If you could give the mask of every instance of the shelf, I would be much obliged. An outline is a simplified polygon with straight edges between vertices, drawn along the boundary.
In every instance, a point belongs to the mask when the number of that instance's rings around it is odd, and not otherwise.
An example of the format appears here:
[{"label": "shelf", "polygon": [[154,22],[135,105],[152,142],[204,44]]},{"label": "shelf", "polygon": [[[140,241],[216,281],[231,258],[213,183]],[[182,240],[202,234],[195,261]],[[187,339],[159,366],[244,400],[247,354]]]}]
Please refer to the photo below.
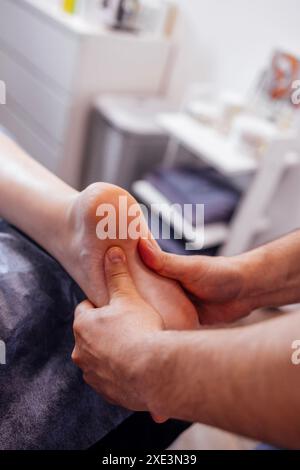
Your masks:
[{"label": "shelf", "polygon": [[84,19],[77,15],[73,15],[66,13],[54,2],[41,2],[41,0],[25,0],[25,4],[26,4],[36,12],[34,13],[39,13],[47,17],[48,20],[53,21],[56,25],[60,25],[64,28],[77,34],[91,34],[95,33],[95,28]]},{"label": "shelf", "polygon": [[232,142],[221,135],[214,130],[200,124],[193,118],[183,113],[169,114],[162,114],[158,117],[158,121],[161,126],[168,134],[174,138],[195,155],[203,161],[214,167],[218,170],[230,176],[254,172],[258,166],[258,162],[249,156],[241,154],[234,146]]},{"label": "shelf", "polygon": [[[99,24],[95,22],[95,23],[77,14],[71,14],[64,12],[62,8],[55,2],[49,1],[49,2],[38,0],[23,0],[23,7],[28,7],[36,14],[43,16],[47,21],[51,21],[55,26],[60,27],[64,30],[78,35],[87,36],[113,36],[129,42],[131,40],[143,42],[166,43],[171,43],[170,39],[167,37],[154,34],[150,32],[143,32],[133,33],[126,31],[112,29],[102,24],[99,17]],[[8,0],[19,4],[20,0]]]},{"label": "shelf", "polygon": [[[173,227],[175,232],[180,233],[182,232],[182,227],[184,227],[184,237],[186,242],[192,241],[190,246],[196,249],[203,243],[202,233],[199,233],[199,236],[195,238],[195,227],[186,220],[182,223],[182,218],[179,212],[174,212],[171,202],[150,183],[143,180],[135,182],[132,187],[135,194],[139,199],[154,211],[157,215],[162,217],[164,224],[165,222],[168,226],[170,222],[170,217],[172,214]],[[224,223],[206,224],[204,234],[204,244],[203,249],[205,249],[221,245],[225,242],[228,236],[229,230],[228,226]],[[166,208],[163,214],[157,206],[163,204]]]}]

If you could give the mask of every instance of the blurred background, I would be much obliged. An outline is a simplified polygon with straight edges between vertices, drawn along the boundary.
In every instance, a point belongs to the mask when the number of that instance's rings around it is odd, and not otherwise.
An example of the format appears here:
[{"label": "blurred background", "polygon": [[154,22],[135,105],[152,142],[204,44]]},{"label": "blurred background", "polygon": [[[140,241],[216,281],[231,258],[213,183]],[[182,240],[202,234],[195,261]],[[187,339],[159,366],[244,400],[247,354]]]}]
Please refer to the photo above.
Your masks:
[{"label": "blurred background", "polygon": [[[81,189],[94,181],[106,181],[125,187],[147,206],[162,202],[171,206],[162,214],[156,214],[157,222],[171,226],[174,240],[161,240],[164,249],[180,253],[186,252],[183,240],[175,240],[181,221],[174,213],[173,203],[205,203],[205,236],[204,253],[232,255],[249,249],[299,227],[300,165],[299,157],[300,37],[298,22],[300,7],[298,0],[163,0],[0,0],[0,72],[1,88],[0,123],[32,156],[74,187]],[[184,220],[184,239],[197,245],[197,228],[194,217]]]},{"label": "blurred background", "polygon": [[[6,0],[0,0],[0,124],[29,154],[78,190],[96,181],[104,181],[123,186],[148,207],[163,203],[165,211],[151,214],[157,227],[171,227],[172,235],[170,240],[160,239],[161,246],[168,251],[184,254],[187,241],[198,251],[203,232],[193,215],[182,215],[174,204],[205,204],[205,228],[204,247],[199,253],[230,256],[241,253],[300,227],[300,57],[299,0]],[[173,444],[173,448],[197,449],[252,448],[255,444],[197,424]],[[184,226],[184,238],[175,237]]]}]

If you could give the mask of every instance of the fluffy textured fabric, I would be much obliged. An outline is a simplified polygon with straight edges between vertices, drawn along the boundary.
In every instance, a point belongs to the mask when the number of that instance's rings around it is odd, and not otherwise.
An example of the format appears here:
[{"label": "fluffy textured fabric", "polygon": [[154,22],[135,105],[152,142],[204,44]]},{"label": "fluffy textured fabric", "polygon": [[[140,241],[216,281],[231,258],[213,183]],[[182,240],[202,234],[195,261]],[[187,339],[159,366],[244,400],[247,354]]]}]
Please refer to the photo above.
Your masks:
[{"label": "fluffy textured fabric", "polygon": [[82,380],[81,372],[72,362],[70,358],[74,343],[72,328],[73,313],[76,306],[84,297],[80,290],[54,259],[49,256],[32,242],[4,221],[0,221],[0,340],[5,341],[7,357],[5,366],[0,364],[0,449],[84,449],[94,444],[129,416],[129,412],[109,405],[88,386]]}]

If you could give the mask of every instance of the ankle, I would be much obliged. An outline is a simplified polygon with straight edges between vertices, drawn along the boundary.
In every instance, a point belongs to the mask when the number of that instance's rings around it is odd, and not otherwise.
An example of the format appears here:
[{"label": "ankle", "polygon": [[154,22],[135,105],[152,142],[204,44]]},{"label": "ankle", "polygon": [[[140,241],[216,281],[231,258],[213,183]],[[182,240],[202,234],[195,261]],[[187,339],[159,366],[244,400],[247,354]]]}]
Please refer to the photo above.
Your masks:
[{"label": "ankle", "polygon": [[51,235],[49,244],[51,253],[66,270],[67,270],[72,258],[72,249],[73,241],[76,230],[75,221],[73,215],[73,208],[78,198],[79,193],[74,191],[74,192],[64,198],[57,211],[57,222],[55,231]]}]

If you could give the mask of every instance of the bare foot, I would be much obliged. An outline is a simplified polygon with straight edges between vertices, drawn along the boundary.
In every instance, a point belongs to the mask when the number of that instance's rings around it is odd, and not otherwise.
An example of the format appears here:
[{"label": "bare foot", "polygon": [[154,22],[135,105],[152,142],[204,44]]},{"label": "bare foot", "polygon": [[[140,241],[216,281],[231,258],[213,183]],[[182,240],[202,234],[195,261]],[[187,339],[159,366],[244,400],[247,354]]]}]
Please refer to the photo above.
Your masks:
[{"label": "bare foot", "polygon": [[[126,251],[129,262],[129,268],[139,291],[143,298],[153,306],[162,316],[167,329],[182,330],[195,329],[199,327],[198,316],[196,310],[180,286],[176,282],[163,278],[146,268],[140,259],[137,248],[138,240],[128,238],[123,240],[115,239],[102,240],[97,237],[96,232],[97,225],[101,219],[96,215],[97,209],[101,204],[112,204],[115,208],[117,217],[119,221],[120,196],[127,197],[128,207],[136,203],[135,199],[128,193],[120,188],[107,184],[97,183],[90,186],[84,191],[75,197],[68,212],[68,234],[67,239],[72,241],[66,250],[65,258],[62,263],[69,273],[83,290],[91,302],[100,307],[108,303],[108,299],[103,267],[104,256],[108,248],[112,246],[120,246]],[[143,219],[142,226],[143,233],[148,234],[148,227]],[[122,219],[127,218],[127,213],[121,213]]]}]

